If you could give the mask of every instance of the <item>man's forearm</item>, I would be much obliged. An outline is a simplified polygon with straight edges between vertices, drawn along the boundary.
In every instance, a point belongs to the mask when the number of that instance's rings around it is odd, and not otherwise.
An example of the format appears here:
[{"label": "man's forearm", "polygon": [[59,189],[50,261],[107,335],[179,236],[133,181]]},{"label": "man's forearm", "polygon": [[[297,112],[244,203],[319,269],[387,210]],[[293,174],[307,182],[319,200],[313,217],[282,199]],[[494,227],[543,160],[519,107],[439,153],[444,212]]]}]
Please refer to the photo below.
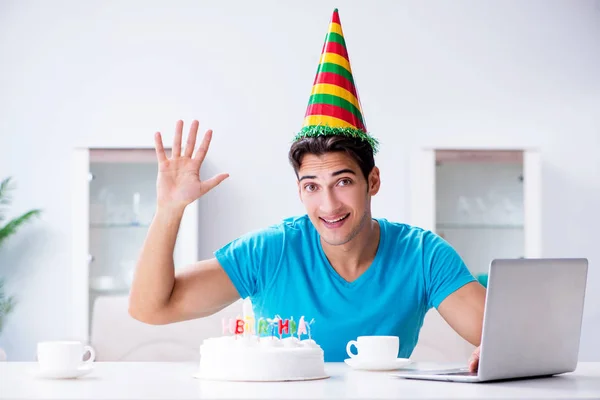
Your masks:
[{"label": "man's forearm", "polygon": [[141,320],[148,320],[152,318],[168,305],[175,281],[175,276],[173,256],[177,236],[183,215],[183,209],[173,209],[158,207],[150,227],[136,266],[135,274],[129,298],[129,311],[132,316]]},{"label": "man's forearm", "polygon": [[482,285],[477,282],[472,282],[465,285],[447,297],[438,307],[438,311],[441,315],[458,334],[474,346],[479,346],[481,341],[482,327],[484,313],[486,290]]}]

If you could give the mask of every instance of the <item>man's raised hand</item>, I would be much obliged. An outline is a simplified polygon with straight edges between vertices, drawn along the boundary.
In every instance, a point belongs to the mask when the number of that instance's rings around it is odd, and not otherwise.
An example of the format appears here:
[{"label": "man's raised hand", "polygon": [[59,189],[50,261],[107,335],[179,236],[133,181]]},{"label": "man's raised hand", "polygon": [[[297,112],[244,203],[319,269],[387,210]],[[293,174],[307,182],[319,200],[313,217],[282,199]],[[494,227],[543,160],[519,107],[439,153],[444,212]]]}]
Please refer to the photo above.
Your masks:
[{"label": "man's raised hand", "polygon": [[200,169],[209,147],[212,136],[212,130],[207,130],[199,147],[194,154],[195,146],[199,123],[195,119],[191,125],[183,154],[182,153],[182,139],[183,121],[179,120],[177,124],[170,159],[166,156],[160,132],[155,133],[155,148],[158,161],[157,198],[158,207],[177,209],[182,209],[212,189],[230,175],[222,173],[204,181],[200,180]]}]

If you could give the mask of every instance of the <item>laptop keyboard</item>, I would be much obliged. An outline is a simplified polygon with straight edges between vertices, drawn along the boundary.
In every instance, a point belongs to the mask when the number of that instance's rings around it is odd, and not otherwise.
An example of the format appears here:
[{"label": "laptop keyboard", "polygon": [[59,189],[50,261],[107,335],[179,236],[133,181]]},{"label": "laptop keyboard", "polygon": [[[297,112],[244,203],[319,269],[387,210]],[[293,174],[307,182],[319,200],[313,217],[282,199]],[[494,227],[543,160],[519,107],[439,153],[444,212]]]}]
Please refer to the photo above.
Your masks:
[{"label": "laptop keyboard", "polygon": [[459,372],[455,372],[443,373],[440,375],[446,375],[463,376],[477,376],[477,373],[475,372],[465,371],[461,371]]}]

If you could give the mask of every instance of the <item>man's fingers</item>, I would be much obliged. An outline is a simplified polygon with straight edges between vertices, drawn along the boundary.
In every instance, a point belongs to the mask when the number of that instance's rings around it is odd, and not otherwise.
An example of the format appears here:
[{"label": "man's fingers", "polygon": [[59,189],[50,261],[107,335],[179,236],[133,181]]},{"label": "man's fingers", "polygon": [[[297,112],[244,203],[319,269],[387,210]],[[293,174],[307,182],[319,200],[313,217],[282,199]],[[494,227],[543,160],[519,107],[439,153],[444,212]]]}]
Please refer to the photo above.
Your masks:
[{"label": "man's fingers", "polygon": [[184,121],[180,120],[176,122],[175,136],[174,134],[173,146],[171,156],[171,158],[179,158],[181,155],[181,148],[182,136],[183,122]]},{"label": "man's fingers", "polygon": [[212,136],[212,130],[207,130],[203,138],[202,142],[199,147],[194,156],[194,160],[196,160],[199,166],[200,165],[201,165],[204,160],[205,157],[209,147]]},{"label": "man's fingers", "polygon": [[480,352],[479,351],[479,346],[472,354],[468,362],[469,370],[472,372],[477,372],[478,368],[479,360],[479,356]]},{"label": "man's fingers", "polygon": [[477,359],[470,361],[469,368],[470,372],[477,372],[478,368],[478,366],[479,360]]},{"label": "man's fingers", "polygon": [[221,173],[203,182],[207,186],[206,192],[207,192],[211,190],[219,184],[228,177],[229,177],[229,174],[225,173]]},{"label": "man's fingers", "polygon": [[187,157],[192,157],[195,146],[197,134],[199,123],[197,120],[194,120],[191,125],[187,139],[184,156]]},{"label": "man's fingers", "polygon": [[166,154],[163,146],[162,139],[160,132],[156,132],[154,136],[155,144],[155,148],[158,162],[161,163],[167,160]]}]

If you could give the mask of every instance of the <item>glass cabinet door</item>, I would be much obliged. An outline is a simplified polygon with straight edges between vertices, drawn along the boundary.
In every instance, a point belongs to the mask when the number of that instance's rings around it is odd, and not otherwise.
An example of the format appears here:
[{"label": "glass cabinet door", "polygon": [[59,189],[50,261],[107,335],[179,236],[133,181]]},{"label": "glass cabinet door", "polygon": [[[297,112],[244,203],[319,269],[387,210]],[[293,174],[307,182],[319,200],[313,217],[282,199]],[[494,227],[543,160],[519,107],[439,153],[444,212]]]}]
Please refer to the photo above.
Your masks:
[{"label": "glass cabinet door", "polygon": [[450,243],[459,253],[473,274],[486,286],[490,261],[495,258],[516,258],[523,257],[525,252],[524,221],[523,151],[452,150],[436,150],[435,188],[436,208],[436,232]]},{"label": "glass cabinet door", "polygon": [[90,150],[89,181],[89,251],[90,255],[89,272],[89,302],[91,315],[95,298],[100,295],[112,295],[127,294],[131,284],[137,258],[144,241],[155,210],[157,165],[156,157],[152,150],[98,150]]}]

